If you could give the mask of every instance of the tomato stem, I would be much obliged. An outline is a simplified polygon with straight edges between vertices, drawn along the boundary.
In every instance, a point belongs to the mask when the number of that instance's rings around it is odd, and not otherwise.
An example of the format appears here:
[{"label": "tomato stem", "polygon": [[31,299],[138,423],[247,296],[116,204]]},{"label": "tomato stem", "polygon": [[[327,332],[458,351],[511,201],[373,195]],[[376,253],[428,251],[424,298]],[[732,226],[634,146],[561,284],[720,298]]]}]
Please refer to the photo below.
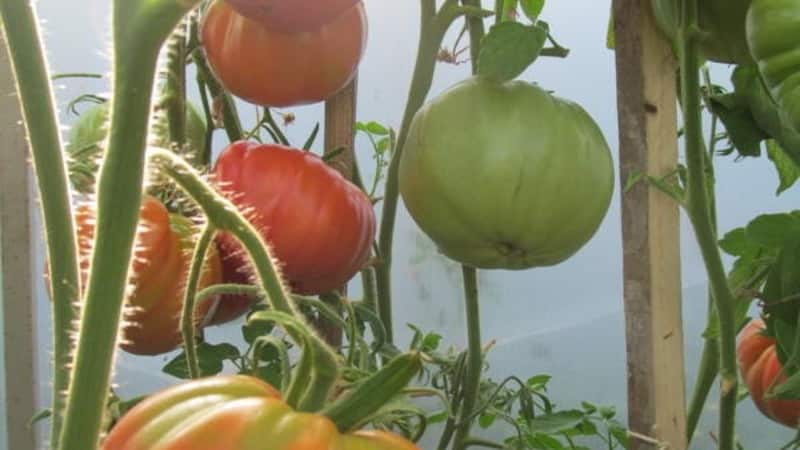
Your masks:
[{"label": "tomato stem", "polygon": [[707,156],[704,150],[702,134],[702,122],[700,97],[699,56],[696,31],[698,22],[697,0],[682,0],[682,20],[680,34],[681,90],[686,142],[687,182],[687,212],[702,254],[719,317],[720,331],[719,339],[721,388],[720,397],[719,450],[730,450],[734,449],[735,410],[737,401],[737,373],[735,332],[734,298],[730,289],[720,253],[710,211],[709,182],[706,173]]},{"label": "tomato stem", "polygon": [[189,374],[192,379],[200,378],[201,373],[199,367],[195,334],[196,324],[194,319],[195,315],[195,305],[197,288],[202,274],[202,270],[205,262],[207,252],[215,234],[215,230],[213,226],[209,224],[204,227],[195,247],[190,268],[189,275],[186,285],[181,318],[181,329]]},{"label": "tomato stem", "polygon": [[474,411],[478,396],[483,363],[483,351],[481,341],[479,296],[478,292],[477,269],[466,266],[462,266],[463,275],[468,337],[468,347],[466,369],[463,381],[463,399],[461,405],[458,424],[454,438],[454,450],[462,450],[466,448],[465,443],[468,437],[472,422],[475,416]]},{"label": "tomato stem", "polygon": [[116,348],[121,312],[127,284],[142,195],[146,142],[150,117],[156,66],[160,49],[171,32],[185,14],[200,1],[150,0],[115,0],[113,4],[113,89],[109,143],[98,179],[96,232],[74,364],[73,380],[68,394],[64,426],[58,448],[62,450],[93,449],[97,447],[109,389],[113,358]]},{"label": "tomato stem", "polygon": [[[193,50],[192,54],[192,58],[197,70],[198,79],[202,79],[204,84],[208,89],[214,102],[220,102],[222,106],[221,111],[223,125],[230,142],[234,142],[242,139],[244,134],[236,106],[231,96],[222,88],[221,84],[212,73],[203,52],[202,48],[198,47]],[[211,129],[213,123],[207,124]],[[199,30],[195,29],[194,32],[199,34]]]},{"label": "tomato stem", "polygon": [[37,23],[35,10],[30,0],[11,0],[0,2],[0,9],[6,41],[13,66],[28,138],[30,145],[42,207],[49,268],[49,289],[51,294],[54,329],[54,368],[51,434],[51,445],[55,448],[58,442],[65,403],[64,396],[69,384],[70,371],[71,335],[77,314],[75,306],[80,293],[80,276],[77,255],[77,247],[69,185],[52,90]]},{"label": "tomato stem", "polygon": [[386,183],[378,243],[379,263],[376,268],[378,312],[386,330],[387,343],[393,342],[391,287],[391,271],[393,238],[399,192],[398,178],[399,164],[412,119],[416,113],[423,105],[431,87],[439,50],[449,27],[464,11],[459,9],[458,0],[446,0],[437,13],[435,0],[420,0],[421,8],[421,30],[416,62],[408,99],[401,126],[386,176]]},{"label": "tomato stem", "polygon": [[166,81],[164,87],[164,94],[162,98],[162,103],[166,115],[168,126],[168,135],[171,143],[181,150],[186,142],[186,129],[187,125],[186,112],[186,54],[187,50],[186,35],[188,28],[186,23],[182,23],[172,34],[169,39],[167,45]]}]

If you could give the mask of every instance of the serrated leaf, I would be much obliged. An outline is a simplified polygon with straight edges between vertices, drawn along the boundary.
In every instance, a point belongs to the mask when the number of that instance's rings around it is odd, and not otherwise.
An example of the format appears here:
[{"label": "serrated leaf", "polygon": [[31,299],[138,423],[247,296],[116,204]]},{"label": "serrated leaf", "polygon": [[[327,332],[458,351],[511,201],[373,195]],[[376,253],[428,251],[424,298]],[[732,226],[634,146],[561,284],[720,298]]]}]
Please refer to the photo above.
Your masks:
[{"label": "serrated leaf", "polygon": [[752,251],[754,247],[758,248],[759,246],[749,239],[745,228],[737,228],[725,234],[725,236],[718,242],[721,249],[730,255],[735,256],[742,256]]},{"label": "serrated leaf", "polygon": [[800,236],[800,220],[796,217],[790,214],[766,214],[756,218],[747,225],[746,230],[748,238],[765,247],[772,248],[779,248],[788,240]]},{"label": "serrated leaf", "polygon": [[769,137],[759,126],[752,115],[750,109],[744,100],[736,92],[711,97],[711,109],[725,125],[729,138],[740,155],[745,156],[758,157],[761,153],[761,147],[760,142]]},{"label": "serrated leaf", "polygon": [[504,22],[493,26],[482,42],[478,64],[478,75],[485,78],[500,82],[510,81],[521,74],[536,60],[545,44],[547,37],[546,29],[538,25],[524,25],[517,22]]},{"label": "serrated leaf", "polygon": [[782,147],[774,140],[768,140],[766,144],[768,158],[773,162],[779,177],[779,185],[776,191],[776,195],[779,195],[794,185],[800,176],[800,169],[788,155]]},{"label": "serrated leaf", "polygon": [[[239,350],[234,346],[230,344],[225,344],[213,345],[206,343],[201,343],[197,346],[198,362],[201,376],[211,376],[219,374],[223,369],[223,361],[230,360],[240,357]],[[163,372],[181,379],[187,379],[191,378],[188,369],[185,351],[181,353],[163,367]]]},{"label": "serrated leaf", "polygon": [[496,415],[494,414],[482,414],[479,418],[478,422],[480,427],[484,429],[486,429],[490,427],[495,423],[496,419]]},{"label": "serrated leaf", "polygon": [[544,388],[547,384],[552,378],[552,376],[546,374],[537,375],[530,378],[526,381],[527,387],[532,390],[538,390]]}]

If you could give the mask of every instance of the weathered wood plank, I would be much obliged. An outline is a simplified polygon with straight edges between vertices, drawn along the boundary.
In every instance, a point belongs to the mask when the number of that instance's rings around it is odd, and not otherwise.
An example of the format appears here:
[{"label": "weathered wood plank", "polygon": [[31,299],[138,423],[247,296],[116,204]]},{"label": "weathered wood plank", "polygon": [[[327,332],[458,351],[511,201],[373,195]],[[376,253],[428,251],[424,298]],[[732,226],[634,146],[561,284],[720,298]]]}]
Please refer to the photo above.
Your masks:
[{"label": "weathered wood plank", "polygon": [[[628,361],[628,390],[629,426],[632,431],[666,444],[670,450],[686,449],[685,383],[684,378],[679,235],[679,207],[672,199],[644,183],[639,183],[622,196],[622,217],[624,264],[624,288]],[[639,173],[662,177],[677,166],[676,64],[670,45],[657,30],[649,8],[649,0],[615,0],[614,5],[618,90],[618,106],[620,137],[620,174],[623,187],[631,175]],[[630,449],[634,450],[659,448],[655,443],[647,439],[633,437]]]}]

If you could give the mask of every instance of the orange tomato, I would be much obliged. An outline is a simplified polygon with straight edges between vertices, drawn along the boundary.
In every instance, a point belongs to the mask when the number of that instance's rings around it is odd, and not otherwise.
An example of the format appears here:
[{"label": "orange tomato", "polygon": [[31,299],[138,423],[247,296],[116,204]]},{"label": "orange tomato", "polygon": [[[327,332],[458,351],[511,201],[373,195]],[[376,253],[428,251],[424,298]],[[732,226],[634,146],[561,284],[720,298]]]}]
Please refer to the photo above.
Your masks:
[{"label": "orange tomato", "polygon": [[[193,224],[184,217],[170,214],[164,205],[153,197],[145,195],[140,210],[140,220],[135,242],[134,258],[131,274],[132,291],[126,302],[120,347],[129,353],[143,355],[155,355],[169,352],[181,345],[180,319],[191,255]],[[80,261],[81,270],[86,277],[91,261],[91,248],[94,237],[94,212],[89,205],[80,205],[76,212]],[[221,282],[221,262],[215,249],[210,248],[199,284],[199,289]],[[199,328],[213,301],[203,302],[196,310],[195,320]]]},{"label": "orange tomato", "polygon": [[791,400],[772,398],[765,398],[765,394],[775,385],[785,381],[786,377],[781,374],[782,366],[777,354],[775,340],[762,333],[765,328],[764,322],[759,319],[751,321],[740,333],[737,346],[737,354],[739,367],[744,381],[750,392],[750,396],[754,403],[761,412],[772,420],[792,428],[797,428],[800,423],[800,400]]},{"label": "orange tomato", "polygon": [[290,33],[314,30],[334,20],[345,11],[361,0],[226,0],[231,6],[241,14],[262,24],[272,29]]},{"label": "orange tomato", "polygon": [[234,95],[248,102],[262,106],[283,107],[321,102],[337,93],[353,79],[366,46],[367,24],[363,4],[359,3],[351,7],[332,21],[314,30],[296,33],[286,33],[265,26],[238,13],[226,1],[216,0],[206,11],[202,24],[201,39],[209,65],[224,87]]}]

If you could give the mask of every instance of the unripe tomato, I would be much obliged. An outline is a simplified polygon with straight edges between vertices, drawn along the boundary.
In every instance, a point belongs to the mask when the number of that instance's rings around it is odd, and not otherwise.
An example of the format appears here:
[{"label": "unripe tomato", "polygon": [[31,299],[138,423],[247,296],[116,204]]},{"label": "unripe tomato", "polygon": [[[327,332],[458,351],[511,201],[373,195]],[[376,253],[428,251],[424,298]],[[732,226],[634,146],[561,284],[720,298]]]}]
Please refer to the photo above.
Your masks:
[{"label": "unripe tomato", "polygon": [[268,28],[288,33],[293,33],[314,30],[334,20],[345,11],[361,0],[226,0],[236,11],[245,16],[260,23]]},{"label": "unripe tomato", "polygon": [[764,80],[788,121],[796,131],[800,133],[800,3],[795,0],[753,0],[747,19],[747,35],[751,52],[757,63]]},{"label": "unripe tomato", "polygon": [[265,26],[238,13],[225,1],[217,0],[207,9],[202,25],[202,42],[210,67],[226,89],[236,96],[251,103],[264,106],[283,107],[307,104],[323,101],[337,93],[353,79],[366,46],[367,24],[363,4],[359,3],[351,7],[332,21],[314,30],[296,33],[285,33]]},{"label": "unripe tomato", "polygon": [[578,251],[596,232],[609,207],[614,184],[614,174],[610,150],[601,131],[589,115],[578,105],[551,95],[535,85],[520,81],[501,84],[474,77],[454,86],[422,108],[414,117],[399,165],[399,186],[405,204],[418,225],[438,246],[442,253],[459,262],[478,268],[523,269],[557,264]]},{"label": "unripe tomato", "polygon": [[381,431],[358,431],[342,435],[331,420],[322,415],[296,412],[281,400],[279,392],[267,384],[255,378],[241,375],[232,375],[193,380],[161,391],[137,404],[116,424],[102,444],[101,450],[358,450],[419,450],[415,444],[397,435]]},{"label": "unripe tomato", "polygon": [[[367,264],[375,234],[376,220],[371,201],[362,191],[312,153],[283,146],[240,141],[232,144],[222,152],[214,168],[213,179],[224,193],[241,209],[245,211],[249,220],[261,233],[271,248],[283,275],[294,292],[302,294],[320,294],[342,286]],[[244,251],[231,235],[220,233],[218,241],[225,268],[226,282],[241,282],[247,280],[248,268]],[[220,309],[228,308],[228,299],[220,302]]]},{"label": "unripe tomato", "polygon": [[[752,62],[746,38],[745,21],[748,9],[752,0],[702,0],[698,2],[699,14],[699,25],[703,33],[699,38],[699,44],[702,55],[708,60],[723,63],[747,64]],[[672,39],[676,39],[679,20],[679,0],[652,0],[652,5],[655,18],[662,30]]]},{"label": "unripe tomato", "polygon": [[[120,347],[130,353],[141,355],[155,355],[168,352],[180,346],[183,342],[180,330],[180,321],[186,280],[191,260],[193,225],[188,219],[178,215],[170,215],[162,203],[150,196],[145,196],[140,211],[140,221],[136,236],[131,281],[133,289],[126,302]],[[91,264],[91,248],[94,237],[94,212],[88,205],[80,205],[76,213],[81,268],[85,276]],[[209,251],[199,285],[201,289],[221,282],[221,262],[214,248]],[[212,303],[207,301],[196,309],[195,320],[199,328]]]},{"label": "unripe tomato", "polygon": [[772,420],[792,428],[797,428],[800,423],[800,400],[789,400],[773,398],[765,398],[765,394],[776,385],[786,380],[786,376],[781,375],[782,365],[778,357],[775,345],[776,341],[772,338],[761,334],[766,327],[762,320],[758,319],[751,321],[739,334],[737,349],[738,362],[742,377],[750,392],[750,396],[754,403],[761,412]]}]

